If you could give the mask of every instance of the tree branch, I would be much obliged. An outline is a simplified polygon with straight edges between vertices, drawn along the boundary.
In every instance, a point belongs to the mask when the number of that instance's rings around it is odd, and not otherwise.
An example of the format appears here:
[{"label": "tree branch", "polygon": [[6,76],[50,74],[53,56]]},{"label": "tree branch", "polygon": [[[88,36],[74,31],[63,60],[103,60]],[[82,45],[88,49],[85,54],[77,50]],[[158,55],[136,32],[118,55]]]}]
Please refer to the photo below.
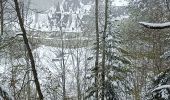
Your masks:
[{"label": "tree branch", "polygon": [[143,22],[139,22],[139,24],[147,28],[152,29],[161,29],[170,28],[170,22],[160,23],[151,23]]}]

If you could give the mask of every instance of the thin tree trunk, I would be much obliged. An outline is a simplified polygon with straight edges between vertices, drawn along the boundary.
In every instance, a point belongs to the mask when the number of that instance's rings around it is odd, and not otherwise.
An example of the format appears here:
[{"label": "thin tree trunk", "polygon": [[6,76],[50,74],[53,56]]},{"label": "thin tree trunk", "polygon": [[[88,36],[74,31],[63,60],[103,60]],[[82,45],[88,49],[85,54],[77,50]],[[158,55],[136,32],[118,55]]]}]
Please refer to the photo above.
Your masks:
[{"label": "thin tree trunk", "polygon": [[[30,73],[29,68],[30,68],[29,64],[29,60],[27,52],[27,48],[25,48],[25,54],[26,58],[25,56],[27,67],[27,72],[28,70],[27,75],[27,82],[28,80],[27,85],[27,90],[26,88],[27,94],[27,100],[31,100],[31,90],[30,86],[31,88],[30,83]],[[25,21],[25,24],[27,24],[28,12],[28,11],[30,4],[30,0],[27,2],[28,4],[26,7],[26,11],[25,16],[24,16],[24,8],[25,8],[23,3],[22,14],[23,17],[21,18],[25,19],[23,18],[25,17],[26,21],[24,20],[23,20],[23,24]]]},{"label": "thin tree trunk", "polygon": [[15,86],[16,80],[16,70],[14,68],[13,61],[11,60],[13,60],[11,56],[10,55],[10,60],[12,68],[11,72],[12,76],[11,82],[11,86],[13,90],[13,94],[14,100],[16,100],[16,91],[15,87],[17,86]]},{"label": "thin tree trunk", "polygon": [[43,95],[41,91],[40,84],[38,78],[37,72],[35,66],[35,62],[33,56],[32,51],[29,45],[28,40],[26,33],[26,31],[24,27],[23,21],[21,15],[19,5],[17,0],[14,0],[15,5],[15,9],[17,13],[17,15],[19,22],[20,27],[22,32],[23,32],[22,37],[23,35],[23,39],[27,49],[29,58],[31,63],[32,70],[34,78],[35,86],[36,84],[36,89],[38,93],[39,97],[40,100],[43,100]]},{"label": "thin tree trunk", "polygon": [[27,85],[27,100],[31,100],[31,96],[30,93],[31,95],[30,89],[31,91],[30,86],[30,78],[29,65],[29,59],[26,51],[28,50],[25,48],[25,54],[26,58],[25,56],[27,68],[28,73],[27,71],[27,82],[28,80]]},{"label": "thin tree trunk", "polygon": [[[85,54],[85,62],[84,60],[85,63],[84,74],[85,72],[84,77],[84,89],[83,100],[85,100],[86,94],[87,81],[86,77],[87,79],[87,65],[88,67],[87,60],[87,54]],[[87,52],[87,51],[86,50],[86,52]]]},{"label": "thin tree trunk", "polygon": [[3,17],[3,9],[4,11],[3,4],[3,0],[0,0],[1,12],[1,35],[3,35],[3,25],[4,27],[3,22],[4,18]]},{"label": "thin tree trunk", "polygon": [[108,11],[108,0],[105,0],[105,23],[103,35],[102,42],[103,42],[102,47],[103,50],[102,55],[102,96],[101,100],[104,100],[104,96],[105,84],[105,67],[106,53],[106,38],[105,40],[106,36],[107,25]]},{"label": "thin tree trunk", "polygon": [[99,100],[98,95],[98,77],[99,63],[99,34],[98,21],[98,0],[95,0],[95,17],[96,31],[96,46],[97,44],[96,50],[96,54],[95,67],[95,87],[96,91],[94,92],[96,92],[95,97],[96,100]]},{"label": "thin tree trunk", "polygon": [[60,33],[61,31],[61,35],[62,45],[61,43],[62,47],[62,65],[61,63],[62,67],[62,79],[63,93],[63,100],[66,100],[66,95],[65,82],[65,66],[64,53],[64,44],[63,35],[62,28],[62,24],[61,22]]},{"label": "thin tree trunk", "polygon": [[77,93],[78,91],[77,96],[78,100],[81,100],[81,96],[80,83],[80,69],[79,62],[80,62],[79,58],[79,54],[78,45],[77,46],[77,58],[76,56],[77,60]]}]

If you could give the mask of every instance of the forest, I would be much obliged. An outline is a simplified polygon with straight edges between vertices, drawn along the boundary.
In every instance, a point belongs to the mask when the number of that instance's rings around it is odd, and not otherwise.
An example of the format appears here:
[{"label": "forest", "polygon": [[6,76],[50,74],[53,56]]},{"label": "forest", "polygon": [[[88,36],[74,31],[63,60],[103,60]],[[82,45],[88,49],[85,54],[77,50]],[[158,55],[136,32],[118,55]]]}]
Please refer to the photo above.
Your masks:
[{"label": "forest", "polygon": [[0,0],[0,100],[170,100],[170,33],[170,0]]}]

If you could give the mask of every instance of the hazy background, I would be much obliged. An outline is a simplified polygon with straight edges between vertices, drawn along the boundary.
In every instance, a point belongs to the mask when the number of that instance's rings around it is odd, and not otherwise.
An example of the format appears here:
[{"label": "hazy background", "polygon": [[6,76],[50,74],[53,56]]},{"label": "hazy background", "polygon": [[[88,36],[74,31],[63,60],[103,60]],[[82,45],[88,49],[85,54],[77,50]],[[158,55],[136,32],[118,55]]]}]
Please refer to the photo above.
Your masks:
[{"label": "hazy background", "polygon": [[[63,1],[61,0],[30,0],[31,4],[32,5],[30,5],[32,9],[42,10],[46,10],[50,8],[52,6],[53,6],[59,2]],[[28,0],[24,0],[27,2],[28,2]]]},{"label": "hazy background", "polygon": [[[56,5],[59,1],[60,3],[64,0],[23,0],[27,2],[30,1],[31,3],[31,8],[33,9],[42,10],[46,10],[50,8],[50,7]],[[116,6],[127,5],[127,2],[123,0],[114,0],[113,6],[114,5]]]}]

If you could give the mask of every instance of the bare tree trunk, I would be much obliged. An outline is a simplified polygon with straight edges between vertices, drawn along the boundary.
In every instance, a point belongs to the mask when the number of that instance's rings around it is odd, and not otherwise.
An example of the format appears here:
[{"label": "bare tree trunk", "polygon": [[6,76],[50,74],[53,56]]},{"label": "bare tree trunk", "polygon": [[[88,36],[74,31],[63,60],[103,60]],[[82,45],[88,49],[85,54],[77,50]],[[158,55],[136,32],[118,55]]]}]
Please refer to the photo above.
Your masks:
[{"label": "bare tree trunk", "polygon": [[80,69],[79,62],[80,62],[79,58],[79,54],[78,45],[77,46],[77,58],[76,56],[77,60],[77,93],[78,91],[77,96],[78,100],[81,100],[81,96],[80,83]]},{"label": "bare tree trunk", "polygon": [[[27,75],[27,90],[26,88],[27,98],[25,99],[30,100],[31,100],[31,88],[30,81],[31,75],[29,74],[31,74],[29,70],[30,70],[29,59],[29,55],[27,53],[27,48],[25,48],[25,56],[27,67],[27,72],[28,70],[26,77]],[[23,23],[27,24],[28,14],[29,9],[30,5],[30,0],[26,1],[22,1],[23,3],[22,9],[22,13]],[[27,5],[24,5],[24,2],[27,2]],[[26,11],[24,16],[24,13],[24,7]],[[24,20],[25,19],[27,20]]]},{"label": "bare tree trunk", "polygon": [[98,0],[95,0],[95,17],[96,31],[96,46],[97,44],[96,50],[96,54],[95,67],[95,88],[96,90],[95,99],[98,100],[98,77],[99,63],[99,34],[98,21]]},{"label": "bare tree trunk", "polygon": [[1,18],[1,35],[3,35],[3,28],[4,24],[3,26],[3,20],[4,20],[3,16],[4,12],[3,14],[4,10],[3,5],[3,0],[0,0],[1,15],[0,14]]},{"label": "bare tree trunk", "polygon": [[14,100],[16,100],[16,85],[15,87],[16,83],[15,85],[16,81],[16,71],[14,67],[13,63],[12,59],[13,60],[11,56],[10,55],[10,60],[12,68],[11,72],[12,76],[11,81],[10,79],[11,83],[11,86],[13,90],[13,94]]},{"label": "bare tree trunk", "polygon": [[85,57],[85,62],[84,60],[85,63],[84,74],[85,72],[84,77],[84,87],[83,100],[85,100],[86,94],[87,81],[86,77],[87,79],[87,65],[88,67],[87,60],[87,52],[86,50]]},{"label": "bare tree trunk", "polygon": [[105,67],[106,53],[106,38],[105,40],[106,36],[107,25],[108,11],[108,0],[105,0],[105,23],[103,35],[102,42],[103,42],[102,47],[103,51],[102,49],[103,53],[102,51],[102,96],[101,100],[104,100],[104,96],[105,84]]},{"label": "bare tree trunk", "polygon": [[23,35],[23,39],[27,49],[29,58],[31,63],[32,70],[34,78],[35,86],[36,84],[36,89],[38,93],[39,97],[40,100],[43,100],[43,95],[41,91],[40,84],[38,78],[37,72],[35,66],[35,62],[33,56],[32,51],[29,45],[27,36],[26,33],[27,35],[25,28],[24,29],[24,25],[21,15],[19,5],[17,0],[14,0],[15,5],[15,9],[17,13],[17,15],[19,22],[20,27],[22,32],[23,32],[22,37]]},{"label": "bare tree trunk", "polygon": [[62,67],[62,79],[63,93],[63,100],[66,100],[66,95],[65,82],[65,66],[64,53],[64,42],[63,37],[62,26],[62,22],[61,24],[60,30],[61,34],[61,38],[62,42],[61,40],[62,44],[61,43],[62,47],[62,65],[61,63]]},{"label": "bare tree trunk", "polygon": [[28,71],[27,74],[27,100],[31,100],[31,95],[29,94],[31,94],[30,90],[31,92],[30,85],[30,74],[29,67],[30,69],[29,64],[29,59],[26,51],[28,50],[25,48],[25,54],[26,58],[25,56],[26,61],[27,71]]}]

